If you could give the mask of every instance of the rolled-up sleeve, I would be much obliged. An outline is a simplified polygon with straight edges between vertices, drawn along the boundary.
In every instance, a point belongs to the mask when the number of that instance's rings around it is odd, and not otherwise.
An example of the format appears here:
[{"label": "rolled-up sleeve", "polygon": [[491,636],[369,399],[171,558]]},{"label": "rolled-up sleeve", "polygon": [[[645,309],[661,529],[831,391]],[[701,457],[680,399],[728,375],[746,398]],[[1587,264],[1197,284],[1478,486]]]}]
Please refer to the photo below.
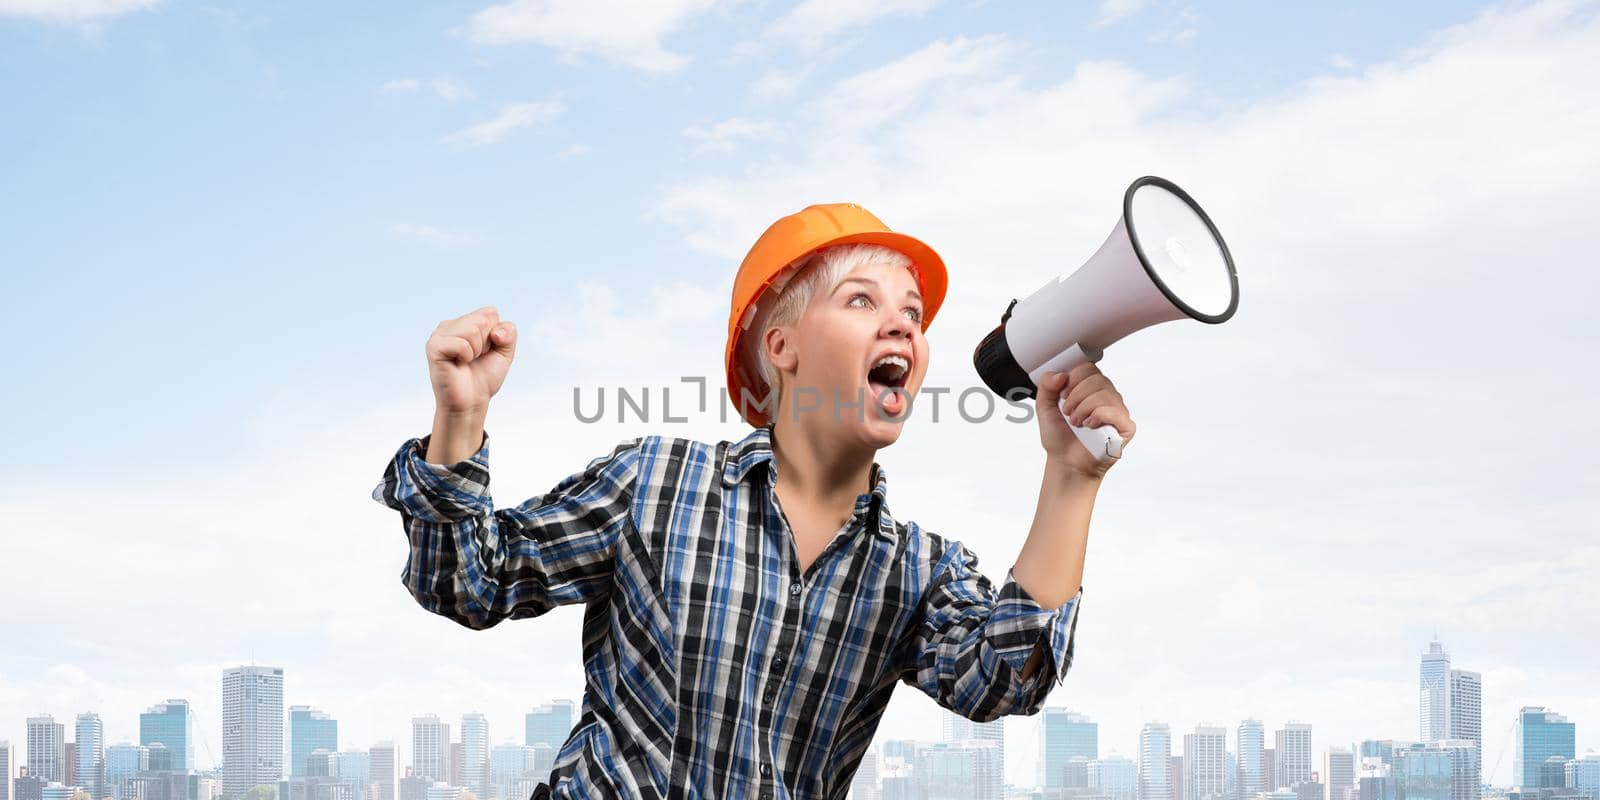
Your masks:
[{"label": "rolled-up sleeve", "polygon": [[386,467],[382,481],[371,492],[372,499],[400,512],[409,543],[409,555],[400,579],[421,607],[473,629],[489,628],[504,619],[538,616],[559,605],[588,602],[608,592],[617,541],[632,523],[631,508],[640,439],[622,442],[608,455],[594,458],[585,469],[562,479],[552,490],[514,506],[495,510],[489,490],[488,433],[478,451],[467,459],[447,466],[425,461],[430,435],[405,441]]},{"label": "rolled-up sleeve", "polygon": [[[1025,591],[1008,569],[1005,582],[996,590],[990,580],[978,570],[978,558],[959,542],[951,542],[923,598],[915,626],[902,654],[906,660],[903,681],[919,688],[942,706],[974,721],[987,722],[1009,714],[1031,715],[1041,710],[1050,691],[1064,679],[1072,661],[1077,615],[1082,596],[1081,585],[1074,597],[1056,609],[1046,610]],[[1043,657],[1036,673],[1023,680],[1024,667],[1037,648]]]}]

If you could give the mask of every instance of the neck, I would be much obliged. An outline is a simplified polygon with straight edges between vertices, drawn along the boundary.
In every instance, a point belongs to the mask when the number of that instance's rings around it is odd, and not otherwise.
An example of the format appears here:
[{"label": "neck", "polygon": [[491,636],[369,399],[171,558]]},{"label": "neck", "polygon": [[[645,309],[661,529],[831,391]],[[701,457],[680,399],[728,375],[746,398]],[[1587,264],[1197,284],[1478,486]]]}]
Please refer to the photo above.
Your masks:
[{"label": "neck", "polygon": [[771,432],[779,483],[785,487],[783,491],[825,502],[831,500],[853,503],[856,496],[871,490],[870,482],[875,453],[872,448],[843,446],[826,438],[823,431],[808,429],[805,420],[796,422],[779,415]]}]

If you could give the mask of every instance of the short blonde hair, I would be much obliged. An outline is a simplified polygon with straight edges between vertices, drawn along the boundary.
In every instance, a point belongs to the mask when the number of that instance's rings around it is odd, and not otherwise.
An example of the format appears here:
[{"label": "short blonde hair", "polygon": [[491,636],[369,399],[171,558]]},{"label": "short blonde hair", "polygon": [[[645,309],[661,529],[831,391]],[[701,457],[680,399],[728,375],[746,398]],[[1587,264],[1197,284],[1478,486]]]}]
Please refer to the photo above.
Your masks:
[{"label": "short blonde hair", "polygon": [[760,394],[773,406],[769,417],[776,420],[778,401],[781,397],[781,375],[768,357],[763,342],[764,334],[774,326],[795,324],[817,294],[830,295],[847,276],[860,267],[878,265],[907,268],[920,286],[920,276],[912,260],[901,252],[885,246],[872,244],[843,244],[817,250],[787,266],[759,298],[753,322],[742,337],[739,357],[749,373],[758,376],[762,383]]}]

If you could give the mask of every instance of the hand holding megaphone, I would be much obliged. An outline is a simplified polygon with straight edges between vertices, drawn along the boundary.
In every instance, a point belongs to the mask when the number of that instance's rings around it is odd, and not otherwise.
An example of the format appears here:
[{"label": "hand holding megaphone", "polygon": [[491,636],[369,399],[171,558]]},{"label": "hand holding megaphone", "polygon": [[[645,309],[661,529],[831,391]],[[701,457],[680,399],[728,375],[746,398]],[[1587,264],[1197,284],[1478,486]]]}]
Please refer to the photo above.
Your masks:
[{"label": "hand holding megaphone", "polygon": [[[1186,317],[1214,325],[1230,319],[1238,305],[1238,283],[1231,255],[1213,223],[1188,194],[1166,179],[1146,175],[1133,182],[1124,194],[1122,216],[1097,252],[1077,270],[1052,279],[1025,299],[1013,301],[1001,318],[1001,324],[985,337],[974,352],[974,364],[987,386],[1007,399],[1034,397],[1045,375],[1100,361],[1106,348],[1130,333],[1158,323]],[[1100,462],[1120,457],[1124,441],[1113,425],[1081,426],[1068,424],[1075,435]],[[1057,404],[1063,416],[1072,411]]]}]

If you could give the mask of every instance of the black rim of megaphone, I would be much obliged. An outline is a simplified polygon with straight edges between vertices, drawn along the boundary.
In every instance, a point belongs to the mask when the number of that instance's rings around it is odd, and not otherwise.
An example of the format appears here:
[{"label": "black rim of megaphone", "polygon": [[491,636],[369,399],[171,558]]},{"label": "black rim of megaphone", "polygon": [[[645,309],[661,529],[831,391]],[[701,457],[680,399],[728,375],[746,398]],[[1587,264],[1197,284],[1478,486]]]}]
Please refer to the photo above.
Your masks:
[{"label": "black rim of megaphone", "polygon": [[[1194,199],[1185,191],[1169,180],[1155,176],[1144,176],[1133,182],[1125,192],[1123,207],[1123,219],[1127,221],[1126,228],[1134,251],[1150,279],[1170,302],[1192,318],[1206,323],[1217,324],[1228,320],[1237,309],[1239,296],[1237,277],[1230,251],[1214,223]],[[1140,242],[1131,212],[1131,203],[1136,190],[1145,185],[1155,185],[1167,190],[1187,204],[1205,224],[1220,248],[1229,274],[1231,294],[1230,303],[1225,311],[1216,315],[1209,315],[1201,312],[1182,301],[1162,280],[1150,263]]]}]

